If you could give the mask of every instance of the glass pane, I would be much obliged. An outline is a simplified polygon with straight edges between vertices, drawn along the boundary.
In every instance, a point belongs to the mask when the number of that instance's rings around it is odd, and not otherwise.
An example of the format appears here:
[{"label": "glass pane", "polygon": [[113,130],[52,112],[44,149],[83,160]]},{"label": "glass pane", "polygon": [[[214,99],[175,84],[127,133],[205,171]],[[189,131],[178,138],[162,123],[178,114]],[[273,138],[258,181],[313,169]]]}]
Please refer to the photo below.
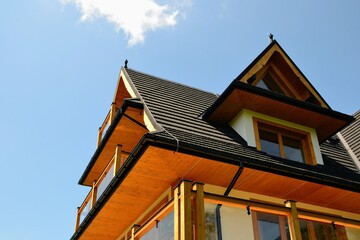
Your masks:
[{"label": "glass pane", "polygon": [[284,92],[282,90],[275,81],[270,74],[267,74],[255,85],[261,88],[269,90],[277,93],[284,94]]},{"label": "glass pane", "polygon": [[261,147],[261,151],[263,151],[270,155],[281,157],[279,147],[277,134],[262,130],[259,130],[260,143]]},{"label": "glass pane", "polygon": [[302,238],[302,240],[310,240],[309,231],[308,232],[307,222],[303,220],[301,220],[299,221],[300,225],[300,229]]},{"label": "glass pane", "polygon": [[80,215],[80,223],[83,221],[91,209],[91,200],[89,200],[86,204],[83,210]]},{"label": "glass pane", "polygon": [[112,165],[108,171],[105,176],[99,184],[97,190],[96,200],[100,199],[99,198],[111,181],[113,177],[114,169],[114,164],[112,164]]},{"label": "glass pane", "polygon": [[[343,226],[336,225],[335,227],[331,224],[312,221],[306,220],[300,220],[300,225],[302,237],[303,240],[308,240],[313,239],[320,240],[324,239],[325,240],[331,240],[348,239],[347,232]],[[312,235],[313,237],[309,236]]]},{"label": "glass pane", "polygon": [[216,240],[217,236],[216,238],[217,231],[216,233],[216,216],[215,212],[205,212],[205,239],[208,240]]},{"label": "glass pane", "polygon": [[301,162],[305,162],[304,159],[302,147],[301,140],[291,138],[283,136],[284,151],[285,157],[286,158],[294,161]]},{"label": "glass pane", "polygon": [[171,212],[163,219],[158,223],[158,240],[173,240],[174,236],[174,214],[175,213]]},{"label": "glass pane", "polygon": [[268,90],[270,90],[264,81],[262,79],[255,85],[258,87]]},{"label": "glass pane", "polygon": [[332,225],[323,223],[313,222],[314,227],[315,231],[316,239],[317,239],[336,240],[336,236],[335,231]]},{"label": "glass pane", "polygon": [[173,240],[174,238],[174,214],[175,213],[171,212],[165,218],[158,222],[157,226],[155,226],[151,229],[143,236],[139,239],[142,240]]},{"label": "glass pane", "polygon": [[281,239],[281,235],[279,221],[279,217],[276,215],[264,213],[256,213],[257,215],[257,219],[259,232],[259,236],[260,240],[274,240]]}]

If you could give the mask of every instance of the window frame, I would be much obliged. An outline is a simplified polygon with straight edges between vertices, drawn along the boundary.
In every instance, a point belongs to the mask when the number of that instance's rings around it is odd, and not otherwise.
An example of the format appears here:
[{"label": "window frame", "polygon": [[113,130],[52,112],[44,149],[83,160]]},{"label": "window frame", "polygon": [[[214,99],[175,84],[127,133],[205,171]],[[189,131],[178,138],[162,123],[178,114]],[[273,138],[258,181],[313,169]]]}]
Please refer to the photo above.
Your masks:
[{"label": "window frame", "polygon": [[261,130],[277,134],[278,139],[278,143],[280,150],[280,157],[292,161],[296,161],[286,158],[285,157],[284,145],[282,140],[283,136],[292,138],[298,140],[300,140],[305,164],[316,165],[317,163],[310,134],[309,132],[304,131],[286,126],[276,123],[267,121],[259,118],[253,117],[253,121],[255,137],[256,148],[258,151],[262,151],[261,147],[259,130]]},{"label": "window frame", "polygon": [[[286,240],[287,238],[286,228],[285,226],[286,220],[290,231],[290,229],[289,216],[286,214],[282,214],[258,211],[254,211],[254,209],[251,213],[252,217],[253,229],[254,235],[254,239],[256,240],[260,240],[259,224],[259,220],[257,214],[260,213],[272,215],[276,216],[278,219],[279,229],[281,240]],[[290,239],[289,240],[291,239],[291,234],[289,231],[290,237]]]}]

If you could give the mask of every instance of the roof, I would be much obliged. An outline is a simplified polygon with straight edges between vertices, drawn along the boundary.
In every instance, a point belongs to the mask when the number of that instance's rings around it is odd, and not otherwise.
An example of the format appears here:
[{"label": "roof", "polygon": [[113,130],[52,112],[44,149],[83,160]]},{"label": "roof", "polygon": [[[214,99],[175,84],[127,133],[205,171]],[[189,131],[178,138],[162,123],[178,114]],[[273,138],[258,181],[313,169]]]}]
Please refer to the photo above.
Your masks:
[{"label": "roof", "polygon": [[276,157],[272,157],[251,147],[247,146],[246,141],[239,135],[228,125],[218,125],[208,122],[201,118],[202,113],[212,105],[218,98],[215,94],[200,90],[130,69],[125,69],[132,82],[141,96],[145,105],[150,111],[155,120],[164,130],[150,133],[154,138],[176,143],[179,146],[195,150],[204,155],[211,154],[222,157],[226,156],[230,159],[235,159],[242,160],[249,166],[260,169],[269,169],[270,165],[273,171],[278,171],[282,174],[296,174],[314,179],[335,178],[337,182],[355,182],[360,185],[360,176],[354,163],[340,142],[335,140],[336,145],[332,139],[321,144],[321,150],[325,161],[325,165],[312,166],[292,161],[285,161]]},{"label": "roof", "polygon": [[[281,119],[291,122],[310,127],[316,130],[318,138],[321,143],[338,132],[355,119],[351,116],[332,110],[330,107],[278,43],[274,40],[238,77],[234,79],[231,83],[215,102],[207,108],[202,117],[208,121],[220,123],[227,123],[233,119],[243,108]],[[278,79],[277,84],[281,84],[287,93],[282,94],[260,88],[252,85],[256,81],[260,80],[265,72],[272,72],[278,76],[273,79]],[[285,110],[287,114],[284,114]]]},{"label": "roof", "polygon": [[360,114],[360,110],[358,110],[354,115],[354,116],[356,120],[341,131],[341,134],[345,140],[348,145],[349,145],[350,149],[353,153],[357,159],[357,161],[360,161]]}]

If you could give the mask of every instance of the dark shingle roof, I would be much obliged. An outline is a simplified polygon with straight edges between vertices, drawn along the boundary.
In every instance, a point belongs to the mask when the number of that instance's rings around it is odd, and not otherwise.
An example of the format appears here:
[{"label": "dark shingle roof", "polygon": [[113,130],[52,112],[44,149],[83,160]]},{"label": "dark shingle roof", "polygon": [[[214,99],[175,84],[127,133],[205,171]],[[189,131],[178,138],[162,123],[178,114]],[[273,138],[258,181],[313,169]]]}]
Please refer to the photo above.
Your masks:
[{"label": "dark shingle roof", "polygon": [[176,138],[180,145],[186,145],[199,148],[204,150],[204,152],[213,151],[241,159],[253,160],[255,164],[266,165],[270,164],[280,168],[286,166],[292,168],[305,172],[342,177],[346,179],[355,179],[360,183],[360,175],[356,173],[356,168],[351,158],[341,144],[332,144],[325,142],[321,145],[321,149],[324,159],[325,165],[312,166],[306,165],[292,161],[285,161],[281,159],[269,156],[264,153],[258,151],[252,147],[248,147],[245,141],[229,125],[215,125],[202,119],[201,115],[208,107],[212,105],[217,98],[215,94],[203,91],[146,74],[130,69],[126,69],[131,80],[158,124],[159,124],[166,130],[154,133],[158,137],[166,138],[172,141]]},{"label": "dark shingle roof", "polygon": [[357,168],[352,160],[350,156],[340,141],[336,136],[333,136],[332,138],[326,141],[320,145],[321,151],[323,156],[324,164],[330,167],[332,167],[338,169],[350,170],[356,172],[358,171]]},{"label": "dark shingle roof", "polygon": [[354,114],[354,116],[356,120],[351,124],[341,131],[341,134],[355,155],[360,162],[360,110]]}]

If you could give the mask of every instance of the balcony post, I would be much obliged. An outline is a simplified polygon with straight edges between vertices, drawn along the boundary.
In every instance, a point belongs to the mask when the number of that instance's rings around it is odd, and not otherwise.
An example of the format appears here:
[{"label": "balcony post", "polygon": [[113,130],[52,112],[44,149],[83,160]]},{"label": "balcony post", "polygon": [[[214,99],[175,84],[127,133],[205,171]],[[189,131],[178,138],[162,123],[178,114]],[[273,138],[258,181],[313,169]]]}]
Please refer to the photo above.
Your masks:
[{"label": "balcony post", "polygon": [[80,213],[81,215],[80,211],[79,213],[80,207],[77,207],[76,219],[75,228],[75,232],[78,228],[80,223]]},{"label": "balcony post", "polygon": [[291,209],[290,213],[291,213],[289,220],[291,238],[294,239],[298,240],[302,240],[301,232],[300,227],[298,216],[298,210],[297,212],[296,202],[291,200],[287,200],[285,203],[286,207],[290,208]]},{"label": "balcony post", "polygon": [[110,107],[109,123],[111,125],[112,122],[116,113],[115,101],[114,103],[113,101]]},{"label": "balcony post", "polygon": [[97,143],[97,147],[98,147],[102,139],[101,127],[99,127],[98,132]]},{"label": "balcony post", "polygon": [[194,201],[195,211],[194,210],[195,218],[194,216],[195,222],[195,239],[198,240],[205,240],[205,220],[204,199],[204,188],[203,183],[195,183],[193,187],[193,188],[196,192],[195,193],[195,197]]},{"label": "balcony post", "polygon": [[135,232],[139,229],[140,226],[138,225],[134,225],[131,230],[131,240],[136,240],[135,236]]},{"label": "balcony post", "polygon": [[192,185],[190,181],[182,180],[179,185],[175,188],[174,193],[174,240],[185,240],[192,239],[192,233],[193,233],[192,229],[191,194],[191,189]]},{"label": "balcony post", "polygon": [[121,153],[122,145],[118,144],[116,147],[115,151],[114,160],[114,171],[113,175],[114,177],[120,168],[122,164],[121,157]]},{"label": "balcony post", "polygon": [[97,181],[95,180],[94,180],[92,189],[91,198],[91,209],[92,209],[96,201],[97,197],[97,184],[96,186]]}]

